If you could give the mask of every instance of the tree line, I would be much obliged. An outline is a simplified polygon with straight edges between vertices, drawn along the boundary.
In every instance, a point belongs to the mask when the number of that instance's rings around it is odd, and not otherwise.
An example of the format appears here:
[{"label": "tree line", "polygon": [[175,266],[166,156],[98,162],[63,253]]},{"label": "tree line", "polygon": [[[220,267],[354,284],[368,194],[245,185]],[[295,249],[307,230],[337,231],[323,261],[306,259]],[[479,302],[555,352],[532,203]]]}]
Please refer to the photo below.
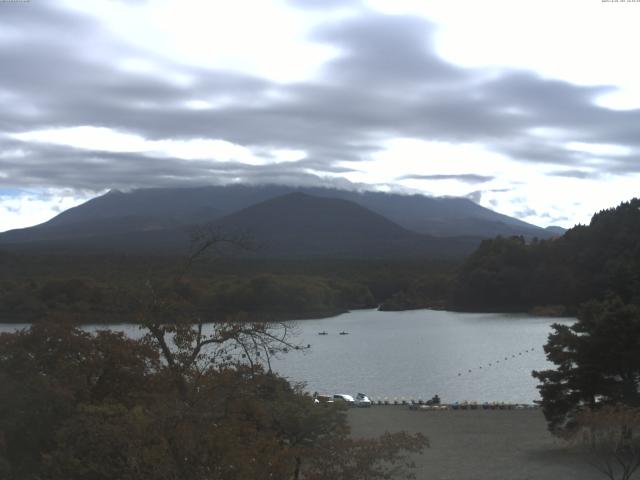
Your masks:
[{"label": "tree line", "polygon": [[205,258],[191,266],[188,278],[181,278],[178,274],[183,265],[179,257],[56,256],[0,255],[0,320],[15,322],[33,322],[63,314],[70,318],[86,323],[137,322],[135,316],[146,279],[153,277],[164,295],[186,297],[202,314],[214,319],[241,312],[264,318],[279,319],[329,316],[352,309],[374,307],[395,302],[407,292],[415,299],[413,306],[426,306],[423,296],[433,303],[442,302],[448,293],[443,289],[455,268],[454,263],[423,260],[409,262],[405,260],[373,260],[369,261],[321,259],[298,260]]},{"label": "tree line", "polygon": [[561,307],[557,311],[574,315],[582,303],[592,300],[601,300],[614,295],[625,303],[640,304],[640,199],[633,199],[614,208],[601,211],[594,215],[589,225],[579,225],[569,230],[560,238],[548,240],[527,242],[521,237],[501,238],[483,241],[479,247],[463,264],[452,286],[450,305],[462,310],[528,311],[537,307]]}]

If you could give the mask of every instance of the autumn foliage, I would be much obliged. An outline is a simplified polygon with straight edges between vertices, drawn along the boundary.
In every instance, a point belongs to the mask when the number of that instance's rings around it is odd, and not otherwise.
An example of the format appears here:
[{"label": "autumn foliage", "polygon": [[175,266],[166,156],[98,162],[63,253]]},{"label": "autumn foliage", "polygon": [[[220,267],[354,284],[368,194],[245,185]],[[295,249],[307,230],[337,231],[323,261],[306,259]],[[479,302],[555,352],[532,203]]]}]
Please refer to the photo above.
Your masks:
[{"label": "autumn foliage", "polygon": [[[170,479],[335,479],[384,478],[391,472],[398,478],[411,478],[411,464],[408,454],[421,451],[426,444],[425,437],[391,433],[378,439],[360,440],[350,438],[345,408],[314,404],[311,397],[263,367],[262,363],[233,356],[242,342],[273,342],[283,343],[271,330],[248,324],[228,324],[205,334],[196,327],[176,328],[135,340],[109,330],[92,335],[70,325],[45,323],[17,333],[0,336],[0,478],[13,480],[38,479],[119,480]],[[158,339],[163,338],[172,355],[166,358]],[[196,352],[198,344],[209,353]]]}]

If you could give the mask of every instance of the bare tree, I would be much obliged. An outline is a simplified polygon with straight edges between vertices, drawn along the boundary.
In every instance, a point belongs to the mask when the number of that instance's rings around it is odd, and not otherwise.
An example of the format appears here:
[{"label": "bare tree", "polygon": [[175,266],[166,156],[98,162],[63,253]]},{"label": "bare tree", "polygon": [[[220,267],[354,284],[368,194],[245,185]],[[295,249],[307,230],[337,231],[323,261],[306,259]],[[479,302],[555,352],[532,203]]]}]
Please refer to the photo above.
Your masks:
[{"label": "bare tree", "polygon": [[[231,315],[214,322],[206,322],[200,311],[179,293],[160,292],[152,278],[146,281],[146,297],[141,303],[139,319],[142,328],[147,330],[147,340],[159,348],[168,367],[174,372],[179,390],[183,396],[187,395],[188,376],[213,367],[223,367],[248,363],[252,369],[259,366],[271,371],[271,358],[292,350],[302,350],[306,348],[292,341],[292,325],[285,322],[256,322],[242,315]],[[174,279],[175,285],[183,282],[190,273],[196,261],[206,256],[219,256],[242,250],[247,251],[253,248],[251,240],[244,234],[229,235],[209,226],[203,226],[191,231],[191,247],[182,267]]]}]

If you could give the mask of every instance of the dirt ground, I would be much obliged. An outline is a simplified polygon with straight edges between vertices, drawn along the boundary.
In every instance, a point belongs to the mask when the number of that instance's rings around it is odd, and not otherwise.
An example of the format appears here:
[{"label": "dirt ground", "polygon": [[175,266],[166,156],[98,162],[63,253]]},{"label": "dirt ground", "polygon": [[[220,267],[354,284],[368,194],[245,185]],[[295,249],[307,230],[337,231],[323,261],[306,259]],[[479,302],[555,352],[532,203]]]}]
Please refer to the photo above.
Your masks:
[{"label": "dirt ground", "polygon": [[417,479],[432,480],[595,480],[606,478],[587,462],[586,457],[568,446],[565,442],[556,439],[548,433],[543,415],[540,410],[472,410],[416,411],[404,406],[374,406],[370,408],[354,408],[349,410],[349,419],[354,437],[366,437],[377,436],[387,431],[392,432],[404,430],[411,433],[421,432],[429,438],[430,446],[423,454],[415,457]]}]

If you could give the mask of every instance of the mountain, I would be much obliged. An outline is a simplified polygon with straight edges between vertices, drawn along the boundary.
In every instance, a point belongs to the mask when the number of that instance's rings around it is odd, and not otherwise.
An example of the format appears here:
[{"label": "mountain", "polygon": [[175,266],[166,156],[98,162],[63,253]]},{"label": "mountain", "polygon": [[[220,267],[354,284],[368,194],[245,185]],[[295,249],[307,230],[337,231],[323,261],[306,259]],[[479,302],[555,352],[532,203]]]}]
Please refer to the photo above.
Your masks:
[{"label": "mountain", "polygon": [[503,215],[483,207],[466,198],[454,197],[430,197],[422,195],[405,195],[376,192],[355,192],[316,188],[301,190],[312,195],[328,196],[350,200],[384,216],[404,227],[415,232],[444,237],[457,236],[476,236],[486,238],[491,238],[499,235],[506,236],[521,235],[527,238],[547,238],[551,236],[541,228],[514,218]]},{"label": "mountain", "polygon": [[104,229],[112,233],[166,229],[219,220],[235,212],[264,201],[290,193],[297,192],[318,197],[335,198],[353,202],[383,216],[402,227],[413,232],[442,237],[463,236],[490,238],[500,235],[504,236],[521,235],[527,238],[549,238],[558,234],[481,207],[468,199],[448,197],[437,198],[420,195],[405,195],[376,192],[357,192],[315,187],[298,188],[273,185],[258,186],[238,185],[186,188],[164,188],[142,189],[124,193],[115,190],[61,213],[49,221],[37,226],[0,234],[0,242],[24,242],[71,237],[75,238],[93,235]]},{"label": "mountain", "polygon": [[216,226],[225,231],[248,232],[260,247],[258,255],[279,256],[347,256],[352,257],[373,256],[377,257],[402,256],[457,256],[471,252],[478,242],[478,238],[450,238],[444,239],[415,233],[405,229],[384,217],[353,202],[341,199],[317,197],[301,193],[290,193],[252,206],[230,215],[216,222]]},{"label": "mountain", "polygon": [[[481,238],[473,237],[441,238],[412,232],[382,216],[348,200],[313,196],[299,192],[295,192],[268,199],[207,223],[207,228],[249,238],[256,248],[250,255],[272,257],[389,257],[426,256],[449,257],[469,254],[477,245]],[[180,222],[170,221],[159,216],[146,217],[134,215],[70,221],[69,216],[37,227],[8,232],[0,236],[0,246],[30,250],[42,250],[60,252],[94,252],[179,253],[187,251],[190,245],[190,232],[196,228],[196,224],[186,224],[187,219]]]}]

